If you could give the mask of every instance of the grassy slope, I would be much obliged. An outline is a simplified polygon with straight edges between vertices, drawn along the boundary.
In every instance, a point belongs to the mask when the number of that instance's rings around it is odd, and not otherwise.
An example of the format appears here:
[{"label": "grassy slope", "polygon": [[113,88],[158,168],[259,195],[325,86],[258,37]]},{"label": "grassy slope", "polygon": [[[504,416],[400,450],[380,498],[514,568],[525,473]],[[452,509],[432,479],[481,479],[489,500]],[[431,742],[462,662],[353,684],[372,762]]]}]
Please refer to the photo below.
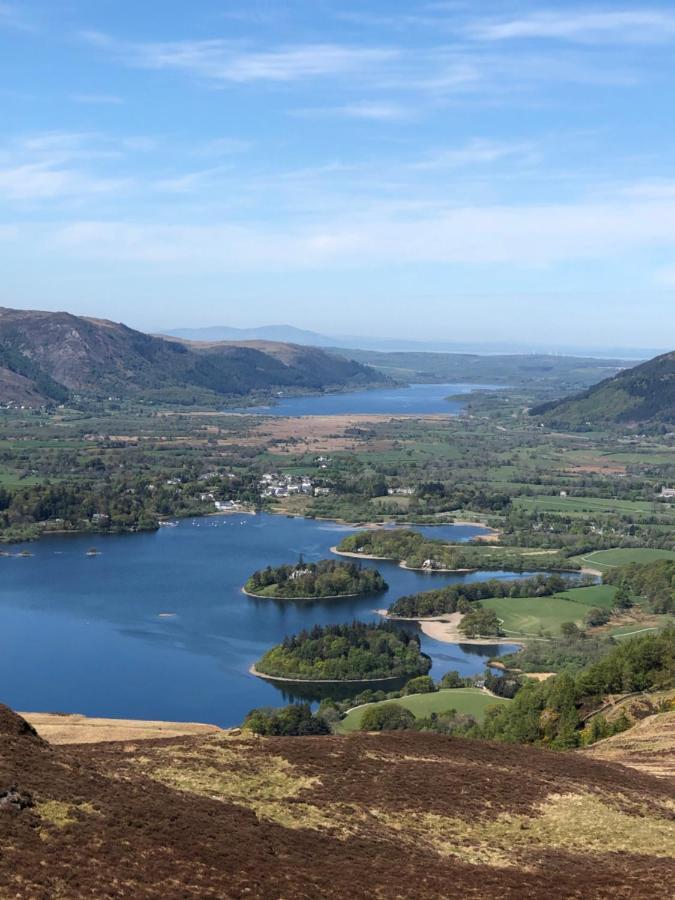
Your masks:
[{"label": "grassy slope", "polygon": [[675,560],[675,552],[666,550],[643,548],[622,548],[618,549],[597,551],[575,559],[582,564],[597,568],[601,570],[613,568],[634,563],[649,563],[662,559]]},{"label": "grassy slope", "polygon": [[615,591],[612,586],[598,585],[586,588],[576,588],[553,596],[537,598],[494,598],[482,601],[484,607],[493,610],[503,622],[503,629],[507,635],[537,635],[541,629],[558,634],[562,623],[573,622],[580,626],[591,607],[611,608]]},{"label": "grassy slope", "polygon": [[[417,694],[395,700],[380,701],[384,703],[397,703],[410,710],[418,718],[428,717],[432,712],[440,713],[454,708],[457,712],[469,714],[481,721],[488,706],[509,701],[494,697],[476,688],[461,688],[457,689],[443,690],[429,694]],[[361,718],[365,710],[376,704],[369,704],[350,711],[339,726],[339,733],[348,733],[358,730]]]}]

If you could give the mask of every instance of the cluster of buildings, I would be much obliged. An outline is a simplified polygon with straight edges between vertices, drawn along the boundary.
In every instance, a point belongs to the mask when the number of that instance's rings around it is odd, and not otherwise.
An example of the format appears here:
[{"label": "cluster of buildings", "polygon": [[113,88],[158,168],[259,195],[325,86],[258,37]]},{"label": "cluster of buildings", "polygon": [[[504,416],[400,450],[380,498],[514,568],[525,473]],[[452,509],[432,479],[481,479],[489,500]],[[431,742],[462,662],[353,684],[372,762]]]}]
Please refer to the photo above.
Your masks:
[{"label": "cluster of buildings", "polygon": [[243,510],[244,506],[241,502],[233,500],[217,500],[212,492],[202,492],[199,496],[201,502],[213,502],[216,512],[234,512]]},{"label": "cluster of buildings", "polygon": [[267,473],[262,476],[260,484],[262,498],[283,498],[295,495],[305,495],[316,496],[325,495],[330,492],[328,488],[315,486],[313,482],[307,475],[278,475]]}]

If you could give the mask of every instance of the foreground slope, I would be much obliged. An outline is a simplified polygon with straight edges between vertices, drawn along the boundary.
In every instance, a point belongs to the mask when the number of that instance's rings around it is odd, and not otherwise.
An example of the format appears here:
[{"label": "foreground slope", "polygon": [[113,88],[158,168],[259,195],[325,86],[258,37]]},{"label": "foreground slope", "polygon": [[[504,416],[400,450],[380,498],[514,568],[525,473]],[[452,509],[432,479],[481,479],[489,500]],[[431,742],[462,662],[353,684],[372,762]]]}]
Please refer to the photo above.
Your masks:
[{"label": "foreground slope", "polygon": [[675,780],[675,711],[650,715],[626,731],[600,741],[583,751],[591,757],[617,763],[655,775]]},{"label": "foreground slope", "polygon": [[115,396],[190,403],[282,390],[320,390],[350,386],[366,386],[384,381],[384,376],[365,366],[315,348],[260,342],[237,344],[216,343],[198,344],[144,334],[119,323],[76,316],[67,313],[0,309],[0,403],[12,402],[27,405],[38,405],[45,402],[62,402],[73,394],[97,397]]},{"label": "foreground slope", "polygon": [[36,735],[24,721],[3,707],[0,719],[0,896],[41,897],[275,897],[434,898],[452,896],[487,897],[662,897],[675,877],[672,811],[675,791],[668,781],[574,754],[559,754],[506,745],[494,745],[409,733],[341,737],[252,739],[223,735],[77,747],[52,747]]},{"label": "foreground slope", "polygon": [[675,423],[675,352],[671,352],[620,373],[597,384],[581,394],[544,404],[534,408],[530,413],[555,427],[573,428],[600,425],[670,424]]}]

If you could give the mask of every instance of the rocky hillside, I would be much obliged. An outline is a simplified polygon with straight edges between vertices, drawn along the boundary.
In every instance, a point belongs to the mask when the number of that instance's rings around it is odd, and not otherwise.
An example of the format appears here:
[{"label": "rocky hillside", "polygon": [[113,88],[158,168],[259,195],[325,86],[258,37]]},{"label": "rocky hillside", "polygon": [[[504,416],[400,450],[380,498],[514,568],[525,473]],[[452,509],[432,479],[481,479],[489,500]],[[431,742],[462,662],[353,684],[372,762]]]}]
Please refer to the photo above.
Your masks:
[{"label": "rocky hillside", "polygon": [[675,352],[670,352],[603,381],[580,394],[541,405],[532,410],[531,414],[554,427],[575,428],[592,428],[596,426],[619,425],[672,425],[675,421]]},{"label": "rocky hillside", "polygon": [[0,706],[0,896],[30,898],[134,897],[181,898],[357,898],[522,897],[659,898],[675,876],[675,834],[672,821],[673,785],[670,781],[584,756],[411,733],[334,737],[249,739],[236,733],[78,746],[49,746],[24,720]]},{"label": "rocky hillside", "polygon": [[136,398],[184,403],[211,402],[249,395],[266,395],[279,391],[318,391],[383,383],[383,376],[366,366],[313,348],[264,342],[240,343],[193,343],[147,335],[113,322],[80,317],[65,313],[13,310],[0,308],[0,403],[12,402],[31,406],[49,402],[62,402],[70,396]]}]

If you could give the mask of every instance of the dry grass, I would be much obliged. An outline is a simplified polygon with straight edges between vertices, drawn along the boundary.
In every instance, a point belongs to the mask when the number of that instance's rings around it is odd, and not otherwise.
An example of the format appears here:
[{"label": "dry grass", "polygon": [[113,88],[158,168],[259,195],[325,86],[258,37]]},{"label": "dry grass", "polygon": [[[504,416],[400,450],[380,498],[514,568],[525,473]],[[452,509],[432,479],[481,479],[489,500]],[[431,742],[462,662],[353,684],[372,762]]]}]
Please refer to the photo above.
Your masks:
[{"label": "dry grass", "polygon": [[618,763],[660,777],[671,779],[675,778],[675,711],[648,716],[627,731],[598,742],[582,752],[593,758]]},{"label": "dry grass", "polygon": [[394,814],[377,810],[372,811],[374,817],[407,840],[429,846],[443,856],[453,856],[471,864],[505,868],[512,866],[522,867],[524,855],[531,851],[562,850],[585,855],[612,853],[627,853],[675,859],[675,823],[642,809],[639,815],[631,815],[591,794],[552,794],[537,810],[538,815],[531,816],[502,814],[493,819],[466,820],[432,814]]},{"label": "dry grass", "polygon": [[181,791],[229,801],[252,810],[260,819],[273,822],[288,828],[329,829],[347,833],[346,822],[354,810],[320,809],[301,796],[320,783],[320,779],[302,774],[282,756],[246,754],[240,746],[236,748],[226,746],[224,739],[219,738],[202,742],[194,749],[173,747],[164,754],[160,751],[151,758],[139,756],[134,760],[151,778]]},{"label": "dry grass", "polygon": [[77,813],[93,814],[95,811],[91,803],[84,803],[74,804],[57,800],[47,800],[36,804],[35,810],[43,822],[58,828],[65,828],[78,822]]},{"label": "dry grass", "polygon": [[50,713],[22,713],[23,717],[35,728],[41,737],[53,744],[85,744],[112,741],[142,740],[189,735],[200,735],[216,733],[222,731],[216,726],[192,723],[179,723],[135,720],[92,718],[81,715],[61,715]]}]

